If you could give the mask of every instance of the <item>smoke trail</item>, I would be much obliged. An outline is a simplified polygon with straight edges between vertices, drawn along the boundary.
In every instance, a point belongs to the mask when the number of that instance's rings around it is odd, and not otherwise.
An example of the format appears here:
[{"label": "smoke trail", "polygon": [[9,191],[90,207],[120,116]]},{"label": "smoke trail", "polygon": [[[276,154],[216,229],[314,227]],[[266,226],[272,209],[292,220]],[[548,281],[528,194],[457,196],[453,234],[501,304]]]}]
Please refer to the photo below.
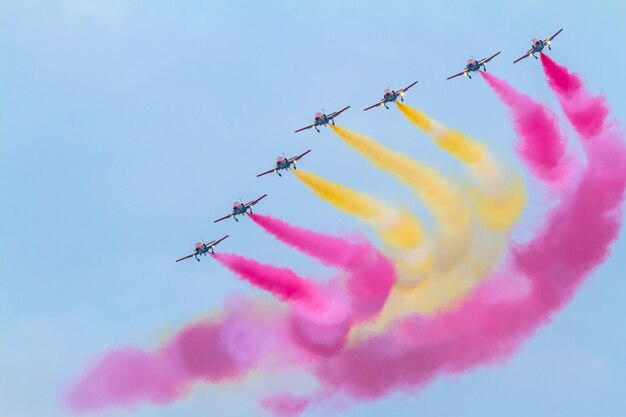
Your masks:
[{"label": "smoke trail", "polygon": [[352,329],[349,338],[351,344],[359,343],[370,336],[382,334],[391,326],[404,317],[414,314],[433,315],[453,308],[457,304],[481,282],[489,277],[493,271],[498,260],[502,259],[505,253],[506,244],[506,235],[498,236],[485,236],[474,241],[463,263],[453,270],[431,274],[413,286],[396,286],[379,315],[371,322],[364,323]]},{"label": "smoke trail", "polygon": [[294,396],[286,393],[277,394],[264,399],[261,402],[262,407],[268,410],[278,417],[292,417],[300,415],[310,404],[311,400],[307,398]]},{"label": "smoke trail", "polygon": [[213,256],[218,262],[232,271],[240,277],[257,287],[269,292],[281,300],[303,306],[311,310],[316,310],[320,308],[328,308],[324,302],[323,291],[317,283],[301,277],[291,270],[287,268],[281,268],[261,263],[255,260],[246,258],[234,254],[218,253]]},{"label": "smoke trail", "polygon": [[285,339],[286,320],[274,309],[247,299],[235,299],[230,302],[223,317],[199,322],[185,327],[169,341],[154,352],[145,352],[136,348],[116,349],[107,353],[74,382],[65,395],[66,405],[74,412],[85,412],[113,406],[125,406],[146,401],[157,404],[166,404],[186,395],[195,381],[203,381],[213,383],[241,379],[250,371],[259,367],[261,358],[268,364],[275,357],[274,352],[280,351],[280,362],[274,362],[272,366],[288,366],[299,361],[298,354]]},{"label": "smoke trail", "polygon": [[337,283],[321,284],[300,277],[290,269],[277,267],[260,263],[254,260],[235,255],[221,253],[215,255],[216,259],[243,279],[281,299],[293,307],[290,313],[290,328],[291,336],[298,345],[317,355],[325,356],[333,353],[342,347],[351,326],[363,316],[363,311],[352,311],[350,300]]},{"label": "smoke trail", "polygon": [[[394,389],[416,389],[431,381],[440,373],[461,373],[479,365],[508,358],[541,324],[547,323],[552,315],[565,305],[590,271],[607,257],[609,245],[617,236],[620,225],[619,217],[626,181],[626,168],[617,166],[619,158],[626,157],[623,146],[608,142],[591,151],[594,162],[589,173],[574,195],[562,206],[553,212],[543,232],[532,242],[516,251],[511,275],[492,280],[454,311],[430,317],[415,316],[405,321],[392,332],[345,351],[322,365],[317,373],[324,386],[362,400],[377,398]],[[527,295],[510,300],[510,279],[521,287],[527,286]],[[515,281],[515,273],[524,274],[525,282]],[[600,166],[608,162],[608,169]]]},{"label": "smoke trail", "polygon": [[[395,389],[406,391],[419,389],[439,375],[462,373],[479,365],[506,359],[530,336],[566,304],[591,271],[607,258],[611,243],[617,238],[621,224],[626,183],[626,165],[620,162],[626,158],[626,150],[621,132],[603,130],[584,146],[588,159],[582,178],[550,212],[542,229],[530,242],[515,249],[507,271],[485,282],[455,309],[433,316],[411,316],[384,335],[374,337],[361,344],[344,350],[338,355],[321,364],[316,373],[325,390],[347,395],[356,400],[369,400],[380,397]],[[601,120],[601,125],[605,125],[605,115],[600,105],[593,110],[601,113],[584,118]]]},{"label": "smoke trail", "polygon": [[468,246],[469,238],[470,214],[460,196],[459,191],[433,169],[417,162],[405,155],[388,149],[370,138],[358,133],[339,126],[330,126],[333,130],[345,143],[368,159],[375,166],[393,175],[410,188],[417,197],[422,200],[436,220],[439,231],[436,234],[441,241],[434,247],[442,249],[434,254],[435,266],[444,270],[452,269],[460,262]]},{"label": "smoke trail", "polygon": [[432,120],[424,113],[406,104],[399,102],[395,103],[403,115],[423,132],[432,136],[437,145],[456,158],[467,164],[476,164],[485,160],[488,153],[485,147],[481,144],[468,138],[461,132],[449,129]]},{"label": "smoke trail", "polygon": [[509,178],[500,165],[482,144],[459,131],[448,128],[440,123],[434,121],[423,112],[403,103],[395,101],[397,106],[403,115],[423,132],[431,136],[437,145],[465,165],[479,182],[480,187],[473,192],[473,199],[478,215],[484,225],[492,229],[501,231],[508,230],[517,222],[526,204],[526,192],[523,182],[520,177]]},{"label": "smoke trail", "polygon": [[416,278],[425,275],[432,263],[429,254],[428,246],[424,241],[424,232],[421,224],[418,219],[407,210],[394,208],[367,195],[353,190],[337,183],[331,182],[313,173],[299,170],[294,172],[295,176],[313,191],[320,198],[335,207],[360,219],[373,228],[376,233],[385,244],[391,247],[390,251],[397,269],[400,281],[407,285],[415,282]]},{"label": "smoke trail", "polygon": [[603,129],[609,110],[606,101],[602,96],[596,97],[592,96],[585,88],[580,78],[575,74],[570,72],[564,67],[557,64],[547,54],[541,54],[541,63],[549,85],[556,95],[565,114],[570,122],[581,136],[588,138],[598,135]]},{"label": "smoke trail", "polygon": [[255,214],[251,218],[280,234],[285,241],[329,265],[341,268],[344,272],[326,284],[320,284],[300,278],[290,270],[261,264],[253,260],[234,255],[220,253],[215,256],[218,261],[252,284],[270,292],[286,302],[290,309],[280,309],[246,300],[231,305],[221,319],[205,321],[185,327],[162,347],[151,353],[133,348],[114,350],[106,354],[74,382],[65,397],[66,406],[75,411],[89,411],[112,406],[122,406],[143,402],[164,404],[186,395],[193,384],[198,381],[217,382],[239,380],[255,370],[273,371],[306,366],[315,360],[335,354],[343,347],[351,326],[376,314],[383,305],[396,279],[393,263],[365,240],[351,242],[334,236],[316,233],[289,225],[279,220]]},{"label": "smoke trail", "polygon": [[380,252],[366,240],[350,241],[331,235],[315,232],[302,228],[294,226],[276,218],[255,214],[251,214],[252,220],[277,239],[293,247],[301,252],[318,259],[325,264],[340,268],[347,272],[346,281],[346,286],[351,299],[355,320],[360,321],[370,318],[378,313],[384,304],[397,278],[393,264]]},{"label": "smoke trail", "polygon": [[561,133],[556,115],[547,107],[533,100],[530,96],[521,93],[504,80],[487,73],[481,72],[481,74],[488,84],[508,107],[512,114],[515,122],[515,128],[520,140],[517,146],[517,152],[535,174],[545,181],[556,182],[564,180],[571,172],[571,159],[566,157],[566,143]]},{"label": "smoke trail", "polygon": [[418,219],[405,210],[398,210],[365,194],[357,192],[349,188],[327,180],[313,173],[300,170],[293,171],[295,176],[315,193],[318,197],[339,209],[362,220],[375,229],[379,237],[387,244],[399,249],[412,250],[418,247],[423,243],[424,231]]}]

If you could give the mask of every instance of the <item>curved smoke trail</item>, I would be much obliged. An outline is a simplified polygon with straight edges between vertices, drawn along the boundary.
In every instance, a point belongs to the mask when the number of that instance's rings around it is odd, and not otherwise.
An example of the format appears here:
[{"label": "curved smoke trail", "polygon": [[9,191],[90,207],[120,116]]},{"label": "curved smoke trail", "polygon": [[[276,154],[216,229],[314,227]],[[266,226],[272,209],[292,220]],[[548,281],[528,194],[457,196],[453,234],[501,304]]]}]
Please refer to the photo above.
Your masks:
[{"label": "curved smoke trail", "polygon": [[[573,188],[567,191],[558,205],[551,210],[542,228],[531,241],[514,249],[508,267],[501,273],[485,282],[456,308],[433,316],[412,315],[387,332],[344,350],[338,355],[321,364],[315,373],[324,389],[317,397],[296,397],[285,394],[272,397],[263,404],[277,415],[286,415],[285,403],[299,412],[331,395],[344,395],[356,400],[370,400],[381,397],[393,390],[415,391],[442,374],[460,374],[477,366],[507,358],[517,350],[523,342],[567,303],[594,268],[607,258],[611,244],[617,237],[621,226],[626,185],[626,166],[622,162],[626,156],[626,149],[621,132],[606,127],[606,113],[593,97],[587,108],[597,114],[570,113],[571,123],[590,139],[583,144],[589,162]],[[588,120],[605,127],[599,131],[588,128]],[[572,94],[571,82],[562,94]]]},{"label": "curved smoke trail", "polygon": [[473,193],[475,207],[482,222],[487,227],[500,231],[508,231],[519,219],[526,204],[526,192],[523,182],[519,176],[512,176],[506,172],[490,153],[484,145],[460,131],[451,129],[433,120],[423,112],[403,103],[396,101],[396,105],[404,116],[424,133],[432,137],[436,144],[442,149],[464,164],[470,171],[479,184],[479,188]]},{"label": "curved smoke trail", "polygon": [[[195,382],[204,381],[211,383],[242,380],[253,370],[269,371],[311,367],[322,388],[311,396],[299,397],[281,394],[265,399],[262,404],[277,415],[296,415],[326,399],[337,396],[356,401],[372,400],[397,390],[414,392],[441,375],[464,373],[478,366],[508,358],[535,332],[565,306],[592,271],[609,256],[611,243],[617,238],[621,226],[626,188],[626,149],[622,133],[607,121],[608,107],[603,99],[591,96],[578,78],[542,55],[544,70],[569,120],[584,139],[583,148],[588,159],[579,176],[568,176],[559,203],[551,208],[542,226],[529,242],[514,247],[506,265],[451,308],[431,315],[413,314],[403,318],[380,334],[362,339],[356,344],[332,346],[335,328],[326,333],[320,323],[304,320],[299,309],[262,305],[252,300],[237,300],[219,317],[186,326],[158,349],[148,352],[133,348],[111,350],[85,371],[70,388],[65,399],[72,411],[90,411],[109,406],[120,406],[145,402],[164,404],[186,395]],[[266,287],[279,291],[289,306],[325,287],[345,298],[350,324],[374,318],[385,304],[396,279],[394,268],[388,259],[365,241],[344,239],[292,226],[277,219],[254,214],[253,220],[278,239],[326,264],[341,269],[342,273],[326,287],[314,285],[302,292],[291,287],[305,280],[293,276]],[[261,286],[276,277],[264,273],[250,280]],[[238,270],[252,275],[248,264]],[[553,187],[553,175],[542,176]]]},{"label": "curved smoke trail", "polygon": [[72,384],[65,397],[66,404],[74,411],[89,411],[112,406],[125,406],[142,402],[166,404],[186,395],[193,384],[201,380],[212,383],[242,379],[252,371],[284,369],[293,366],[308,366],[312,359],[325,357],[335,353],[343,346],[350,326],[374,316],[384,304],[396,279],[394,265],[373,246],[364,240],[349,241],[331,235],[312,232],[269,217],[254,214],[252,219],[278,234],[292,246],[332,266],[340,268],[345,272],[326,284],[319,284],[299,277],[292,271],[263,264],[236,255],[218,254],[216,258],[240,276],[257,286],[274,294],[292,307],[288,311],[246,300],[231,305],[221,318],[209,320],[187,326],[175,335],[160,348],[150,353],[135,348],[117,349],[110,351],[92,365]]},{"label": "curved smoke trail", "polygon": [[[87,369],[71,386],[65,396],[65,402],[72,411],[85,412],[113,406],[126,406],[143,402],[166,404],[186,395],[194,383],[201,381],[216,383],[241,379],[264,363],[273,362],[278,367],[301,362],[298,350],[286,337],[288,326],[283,314],[274,308],[245,299],[232,300],[220,318],[205,320],[185,327],[161,347],[149,353],[136,348],[120,348],[109,351]],[[280,361],[272,360],[277,350],[281,352]]]},{"label": "curved smoke trail", "polygon": [[541,62],[549,85],[556,95],[565,114],[572,125],[580,135],[586,138],[591,138],[601,133],[604,129],[609,109],[605,99],[601,96],[596,97],[587,91],[579,76],[570,72],[564,67],[559,65],[555,62],[546,54],[541,54]]},{"label": "curved smoke trail", "polygon": [[424,203],[436,220],[438,230],[436,234],[440,242],[435,242],[434,247],[443,249],[433,253],[434,266],[441,270],[451,270],[461,262],[469,244],[470,226],[471,217],[470,213],[461,197],[460,191],[433,169],[416,161],[401,153],[390,150],[369,137],[342,127],[331,125],[332,130],[349,146],[369,160],[375,167],[389,173],[411,189],[418,199]]},{"label": "curved smoke trail", "polygon": [[238,255],[225,253],[218,253],[213,256],[217,261],[240,277],[253,285],[270,293],[279,299],[288,303],[297,305],[314,313],[328,309],[326,298],[322,285],[311,280],[301,277],[290,269],[277,267],[261,263],[253,259],[246,258]]},{"label": "curved smoke trail", "polygon": [[424,231],[419,219],[407,211],[392,207],[365,194],[356,191],[340,184],[329,181],[311,172],[299,170],[293,172],[295,176],[321,199],[327,202],[336,208],[360,219],[373,228],[384,243],[401,250],[413,250],[424,244]]},{"label": "curved smoke trail", "polygon": [[360,219],[370,226],[384,243],[390,247],[390,255],[394,258],[400,281],[406,281],[407,285],[415,281],[416,277],[422,276],[430,268],[431,260],[428,255],[428,245],[425,241],[423,228],[417,217],[411,214],[408,210],[392,207],[365,194],[360,193],[340,184],[329,181],[313,173],[299,170],[293,173],[300,181],[308,187],[321,199],[334,207]]},{"label": "curved smoke trail", "polygon": [[352,241],[327,234],[315,232],[299,227],[291,225],[277,218],[256,214],[251,214],[253,221],[278,240],[309,256],[316,258],[325,264],[342,269],[347,272],[345,286],[350,297],[353,310],[357,321],[366,320],[378,314],[385,303],[393,286],[397,280],[395,269],[391,261],[366,240],[362,239]]},{"label": "curved smoke trail", "polygon": [[292,307],[289,313],[291,335],[298,344],[305,347],[316,355],[327,355],[338,351],[343,345],[351,326],[358,321],[351,307],[349,298],[336,282],[324,284],[303,278],[288,268],[280,268],[236,255],[219,253],[215,255],[216,260],[242,278],[257,287],[269,292]]},{"label": "curved smoke trail", "polygon": [[565,140],[560,130],[557,117],[549,108],[533,100],[530,96],[520,93],[506,81],[488,73],[480,72],[483,77],[498,96],[508,107],[513,116],[515,129],[520,140],[517,144],[517,152],[533,173],[543,180],[549,182],[562,182],[572,173],[572,159],[567,157],[566,153],[567,149]]}]

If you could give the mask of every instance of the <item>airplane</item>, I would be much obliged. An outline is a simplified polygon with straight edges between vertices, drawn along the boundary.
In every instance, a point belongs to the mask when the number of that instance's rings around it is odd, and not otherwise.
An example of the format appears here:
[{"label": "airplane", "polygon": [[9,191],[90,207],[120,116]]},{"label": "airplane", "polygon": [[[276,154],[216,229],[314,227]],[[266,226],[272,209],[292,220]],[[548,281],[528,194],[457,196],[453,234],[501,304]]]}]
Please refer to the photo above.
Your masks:
[{"label": "airplane", "polygon": [[206,256],[207,253],[215,254],[214,247],[225,239],[229,237],[229,235],[226,235],[221,238],[217,240],[212,241],[207,244],[201,238],[201,242],[197,242],[195,245],[194,252],[175,261],[177,262],[193,257],[199,262],[200,260],[197,256]]},{"label": "airplane", "polygon": [[297,168],[295,163],[300,159],[307,154],[311,152],[311,150],[307,150],[307,151],[301,154],[291,158],[287,158],[284,154],[276,158],[276,165],[274,168],[264,172],[257,175],[257,177],[260,177],[270,173],[275,172],[278,176],[282,176],[279,171],[282,170],[287,170],[293,167],[293,169],[297,169]]},{"label": "airplane", "polygon": [[541,53],[546,45],[551,51],[551,41],[563,30],[562,28],[555,33],[555,34],[548,38],[544,40],[538,39],[534,39],[532,42],[531,48],[526,54],[519,58],[512,63],[516,63],[520,61],[525,58],[532,56],[537,59],[536,53]]},{"label": "airplane", "polygon": [[267,196],[267,194],[265,194],[255,200],[249,202],[244,204],[241,200],[233,203],[232,213],[218,219],[214,220],[214,223],[224,220],[231,217],[236,221],[240,221],[235,217],[238,215],[244,215],[248,213],[252,214],[252,207],[256,204],[261,200]]},{"label": "airplane", "polygon": [[314,128],[319,133],[320,131],[318,127],[323,125],[324,126],[328,124],[329,122],[335,125],[334,118],[346,110],[350,108],[350,106],[347,106],[342,109],[338,111],[328,114],[328,115],[324,113],[323,108],[321,113],[319,112],[315,114],[314,123],[310,125],[294,131],[296,133],[307,129]]},{"label": "airplane", "polygon": [[447,80],[463,75],[467,76],[471,79],[472,78],[468,73],[473,72],[480,71],[481,66],[485,72],[486,68],[485,64],[494,58],[502,52],[498,52],[488,58],[483,58],[480,62],[470,58],[467,62],[466,68],[461,72],[452,76],[448,77]]},{"label": "airplane", "polygon": [[397,91],[392,90],[388,88],[384,91],[384,95],[382,99],[377,103],[371,106],[364,109],[366,111],[379,106],[383,106],[389,110],[387,103],[396,101],[398,97],[403,102],[403,97],[407,91],[417,83],[417,80],[408,86]]}]

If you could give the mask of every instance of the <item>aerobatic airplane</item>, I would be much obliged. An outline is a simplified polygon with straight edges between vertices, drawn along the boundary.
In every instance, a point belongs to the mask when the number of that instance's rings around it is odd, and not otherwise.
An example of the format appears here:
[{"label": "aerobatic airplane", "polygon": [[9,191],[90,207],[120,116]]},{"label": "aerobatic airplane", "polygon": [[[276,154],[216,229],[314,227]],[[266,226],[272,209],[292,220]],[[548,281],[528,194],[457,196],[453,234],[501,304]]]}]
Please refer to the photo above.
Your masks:
[{"label": "aerobatic airplane", "polygon": [[532,56],[537,59],[536,53],[541,53],[546,45],[551,51],[551,41],[564,29],[559,29],[555,34],[548,38],[544,40],[538,39],[534,39],[532,42],[531,48],[526,54],[519,58],[512,63],[516,63],[520,61],[525,58]]},{"label": "aerobatic airplane", "polygon": [[244,215],[249,213],[252,214],[252,207],[256,204],[261,200],[267,196],[267,194],[265,194],[255,200],[249,202],[244,204],[241,200],[233,203],[232,213],[218,219],[214,220],[214,223],[224,220],[228,218],[233,218],[236,222],[240,221],[235,217],[238,215]]},{"label": "aerobatic airplane", "polygon": [[383,106],[388,109],[387,103],[396,101],[399,97],[401,101],[403,101],[403,97],[407,91],[417,83],[417,80],[408,86],[399,90],[395,91],[388,88],[384,91],[384,95],[382,99],[377,103],[371,106],[364,109],[366,111],[379,106]]},{"label": "aerobatic airplane", "polygon": [[498,52],[488,58],[483,58],[480,62],[470,58],[467,62],[466,68],[461,72],[452,76],[448,77],[447,80],[463,75],[468,76],[471,80],[470,72],[476,72],[481,70],[481,66],[485,72],[486,68],[485,64],[494,58],[502,52]]},{"label": "aerobatic airplane", "polygon": [[222,237],[223,238],[206,243],[201,238],[201,242],[197,242],[195,245],[194,252],[175,261],[177,262],[194,257],[199,263],[200,259],[197,256],[206,256],[207,253],[215,254],[214,247],[225,239],[229,237],[229,234]]},{"label": "aerobatic airplane", "polygon": [[310,125],[294,131],[296,133],[307,129],[314,128],[319,133],[320,131],[318,127],[327,125],[329,122],[335,125],[334,118],[339,115],[351,106],[346,106],[346,107],[338,111],[328,114],[328,115],[324,113],[323,108],[321,113],[319,112],[315,114],[314,123]]},{"label": "aerobatic airplane", "polygon": [[275,172],[278,176],[282,176],[279,170],[288,170],[292,167],[297,170],[297,168],[295,163],[300,159],[307,154],[311,152],[311,150],[307,150],[307,151],[299,155],[295,156],[291,158],[287,158],[284,154],[276,158],[276,165],[274,168],[264,172],[257,175],[257,177],[260,177],[270,173]]}]

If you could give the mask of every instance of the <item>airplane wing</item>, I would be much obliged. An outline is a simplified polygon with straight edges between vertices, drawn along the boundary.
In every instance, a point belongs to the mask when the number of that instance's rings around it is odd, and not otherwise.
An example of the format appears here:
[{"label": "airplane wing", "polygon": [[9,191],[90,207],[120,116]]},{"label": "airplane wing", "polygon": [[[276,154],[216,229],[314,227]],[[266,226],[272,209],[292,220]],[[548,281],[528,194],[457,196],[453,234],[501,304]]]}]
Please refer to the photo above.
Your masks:
[{"label": "airplane wing", "polygon": [[176,260],[176,262],[179,262],[186,259],[193,257],[195,253],[192,253],[188,255]]},{"label": "airplane wing", "polygon": [[271,169],[267,171],[261,173],[257,175],[256,176],[256,177],[260,177],[271,173],[275,171],[276,168],[272,168],[274,169]]},{"label": "airplane wing", "polygon": [[447,80],[449,80],[462,75],[465,75],[465,70],[461,72],[447,78]]},{"label": "airplane wing", "polygon": [[407,91],[416,84],[419,83],[416,81],[414,82],[408,86],[402,89],[398,90],[398,93],[403,93]]},{"label": "airplane wing", "polygon": [[553,35],[545,40],[544,43],[548,43],[552,41],[557,35],[561,33],[563,29],[562,28],[559,30]]},{"label": "airplane wing", "polygon": [[255,200],[249,202],[244,205],[248,206],[253,206],[259,202],[261,200],[267,196],[267,194],[265,194]]},{"label": "airplane wing", "polygon": [[513,63],[516,63],[530,56],[531,56],[532,50],[533,49],[529,50],[526,54],[519,58],[514,61]]},{"label": "airplane wing", "polygon": [[384,102],[384,100],[380,100],[379,102],[364,109],[364,111],[366,111],[376,107],[381,106]]},{"label": "airplane wing", "polygon": [[336,112],[334,112],[326,117],[333,118],[337,116],[346,110],[350,108],[350,106],[347,106],[342,109]]},{"label": "airplane wing", "polygon": [[298,161],[300,159],[304,156],[311,152],[311,150],[307,150],[307,151],[297,156],[293,157],[289,159],[290,162],[294,161]]},{"label": "airplane wing", "polygon": [[497,52],[497,53],[487,58],[485,58],[479,62],[481,64],[489,62],[491,60],[500,54],[502,52]]},{"label": "airplane wing", "polygon": [[297,133],[304,130],[312,128],[316,125],[312,124],[311,125],[304,127],[294,131],[294,133]]},{"label": "airplane wing", "polygon": [[216,223],[229,218],[233,215],[232,214],[228,214],[228,215],[222,217],[218,219],[214,220],[214,223]]},{"label": "airplane wing", "polygon": [[209,245],[207,246],[215,246],[230,236],[228,235],[226,235],[221,238],[213,242]]}]

